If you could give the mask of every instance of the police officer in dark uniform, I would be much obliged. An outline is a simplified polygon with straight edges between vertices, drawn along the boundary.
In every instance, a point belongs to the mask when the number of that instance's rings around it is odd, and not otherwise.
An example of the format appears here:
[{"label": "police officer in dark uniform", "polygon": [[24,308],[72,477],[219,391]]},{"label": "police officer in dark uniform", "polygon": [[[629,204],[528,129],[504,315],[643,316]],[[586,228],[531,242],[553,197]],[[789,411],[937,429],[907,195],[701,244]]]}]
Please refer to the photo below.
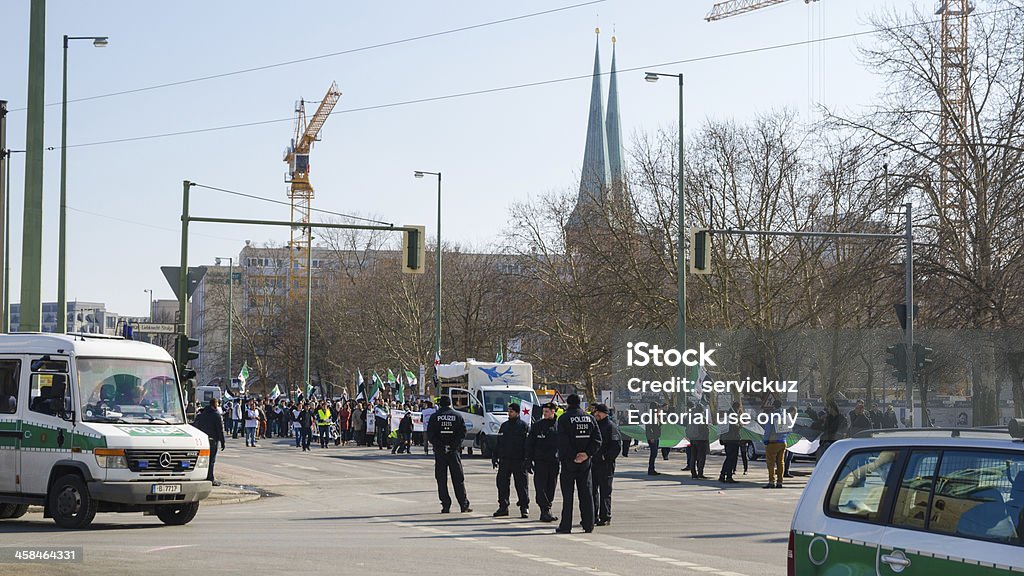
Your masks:
[{"label": "police officer in dark uniform", "polygon": [[466,434],[466,428],[464,418],[451,408],[451,398],[443,395],[438,402],[441,408],[430,418],[427,430],[427,438],[434,447],[435,463],[435,478],[437,482],[438,492],[442,507],[441,513],[449,513],[452,501],[447,486],[448,476],[450,472],[455,495],[462,512],[471,512],[470,504],[466,494],[463,469],[460,451],[463,440]]},{"label": "police officer in dark uniform", "polygon": [[592,467],[593,496],[597,519],[596,526],[604,526],[611,523],[611,501],[612,485],[615,468],[615,459],[621,452],[621,438],[619,430],[615,423],[608,417],[609,409],[605,404],[597,404],[592,411],[597,422],[601,437],[601,445],[599,451],[594,455]]},{"label": "police officer in dark uniform", "polygon": [[540,521],[545,522],[553,522],[559,518],[550,514],[556,487],[559,472],[557,426],[555,415],[556,407],[552,402],[542,406],[543,419],[532,424],[527,441],[526,453],[527,465],[527,472],[533,474],[536,500],[541,509]]},{"label": "police officer in dark uniform", "polygon": [[585,532],[592,532],[594,528],[594,503],[591,476],[592,457],[599,451],[601,444],[601,436],[596,420],[580,408],[581,400],[577,394],[571,394],[567,399],[568,408],[557,421],[558,452],[562,470],[560,480],[563,502],[561,521],[555,533],[566,534],[571,533],[573,508],[573,491],[575,487],[579,502],[582,526]]},{"label": "police officer in dark uniform", "polygon": [[225,434],[223,418],[220,412],[220,401],[216,398],[212,398],[209,405],[200,410],[194,420],[192,425],[207,434],[209,438],[210,454],[207,479],[215,486],[220,486],[220,482],[215,479],[214,470],[218,452],[218,446],[222,451],[225,447]]},{"label": "police officer in dark uniform", "polygon": [[498,470],[496,479],[499,507],[493,517],[509,516],[510,478],[514,480],[518,499],[517,504],[523,518],[529,518],[529,499],[527,474],[525,468],[526,444],[529,428],[520,418],[520,404],[510,403],[508,407],[508,420],[500,425],[496,446],[492,456],[492,466]]}]

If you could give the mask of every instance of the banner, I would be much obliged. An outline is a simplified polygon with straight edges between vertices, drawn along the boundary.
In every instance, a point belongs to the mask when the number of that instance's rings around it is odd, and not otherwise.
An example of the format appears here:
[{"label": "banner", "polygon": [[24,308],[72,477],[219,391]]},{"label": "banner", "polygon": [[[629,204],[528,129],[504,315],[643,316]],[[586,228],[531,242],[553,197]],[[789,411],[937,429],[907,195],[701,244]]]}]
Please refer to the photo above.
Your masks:
[{"label": "banner", "polygon": [[534,405],[529,401],[521,401],[520,410],[520,419],[528,425],[526,426],[531,426],[532,424]]},{"label": "banner", "polygon": [[[413,427],[413,432],[424,432],[425,428],[423,420],[422,412],[414,411],[412,413]],[[402,410],[391,410],[390,425],[392,430],[398,430],[400,423],[406,412]]]}]

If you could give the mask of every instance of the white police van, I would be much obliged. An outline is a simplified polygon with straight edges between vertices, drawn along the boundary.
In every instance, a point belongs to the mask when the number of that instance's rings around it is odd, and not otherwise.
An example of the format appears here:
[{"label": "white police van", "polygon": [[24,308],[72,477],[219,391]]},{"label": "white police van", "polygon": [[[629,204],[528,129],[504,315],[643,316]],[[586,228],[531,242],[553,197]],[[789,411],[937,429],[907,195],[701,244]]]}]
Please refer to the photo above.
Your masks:
[{"label": "white police van", "polygon": [[841,574],[849,576],[983,576],[1024,574],[1024,420],[1014,420],[1008,429],[922,429],[865,431],[854,438],[836,442],[823,455],[813,473],[794,514],[789,538],[788,574],[804,576]]},{"label": "white police van", "polygon": [[0,519],[21,517],[31,504],[44,506],[44,517],[52,517],[61,528],[83,528],[92,522],[97,512],[142,512],[158,516],[165,524],[180,525],[191,521],[213,486],[206,480],[209,456],[208,437],[185,422],[181,388],[171,356],[162,348],[146,343],[92,335],[0,334]]}]

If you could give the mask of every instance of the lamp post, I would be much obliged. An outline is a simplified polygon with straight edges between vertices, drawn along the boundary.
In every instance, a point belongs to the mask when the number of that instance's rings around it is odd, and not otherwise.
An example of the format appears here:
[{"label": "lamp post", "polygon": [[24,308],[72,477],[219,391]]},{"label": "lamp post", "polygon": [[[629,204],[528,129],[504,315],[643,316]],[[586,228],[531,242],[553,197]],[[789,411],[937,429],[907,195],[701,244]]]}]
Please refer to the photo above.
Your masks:
[{"label": "lamp post", "polygon": [[685,280],[686,276],[684,247],[686,234],[684,223],[685,204],[684,151],[684,74],[669,74],[650,72],[645,72],[645,80],[649,82],[657,82],[660,77],[673,77],[678,79],[679,97],[678,126],[678,226],[677,263],[677,343],[680,353],[686,349],[686,293]]},{"label": "lamp post", "polygon": [[69,40],[92,40],[94,47],[104,47],[108,45],[108,36],[73,36],[63,35],[62,117],[61,142],[60,187],[60,200],[58,246],[57,313],[57,333],[67,333],[66,266],[66,149],[67,117],[67,60]]},{"label": "lamp post", "polygon": [[426,175],[433,175],[437,177],[437,236],[436,267],[435,314],[435,365],[439,362],[441,349],[441,308],[442,286],[442,248],[441,225],[441,193],[442,189],[441,184],[441,172],[415,171],[413,175],[417,178],[422,178]]},{"label": "lamp post", "polygon": [[17,150],[7,149],[0,150],[0,154],[6,155],[6,175],[0,174],[0,177],[4,177],[6,182],[4,194],[3,227],[4,227],[3,240],[4,245],[3,256],[2,310],[3,333],[10,333],[10,225],[10,176],[11,172],[10,159],[12,153],[25,153],[25,150]]},{"label": "lamp post", "polygon": [[[225,389],[230,389],[232,378],[232,345],[233,311],[232,297],[233,293],[233,257],[226,257],[229,261],[229,270],[227,282],[228,290],[228,304],[227,313],[228,319],[227,342],[227,353]],[[215,264],[219,266],[221,258],[216,258]]]},{"label": "lamp post", "polygon": [[153,289],[144,289],[143,291],[149,294],[149,307],[148,318],[150,322],[154,322],[153,303]]}]

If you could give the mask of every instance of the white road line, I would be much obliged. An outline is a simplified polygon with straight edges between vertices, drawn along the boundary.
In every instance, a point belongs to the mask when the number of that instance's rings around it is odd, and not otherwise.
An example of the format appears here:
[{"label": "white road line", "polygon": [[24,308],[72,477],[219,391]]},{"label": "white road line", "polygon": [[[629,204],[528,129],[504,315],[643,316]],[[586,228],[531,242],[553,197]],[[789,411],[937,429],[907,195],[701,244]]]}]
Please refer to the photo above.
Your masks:
[{"label": "white road line", "polygon": [[173,545],[171,546],[166,546],[154,548],[145,551],[144,553],[149,553],[162,551],[176,549],[191,547],[193,547],[196,545]]},{"label": "white road line", "polygon": [[716,568],[709,567],[703,566],[692,566],[688,568],[688,569],[700,572],[716,572],[719,570]]}]

